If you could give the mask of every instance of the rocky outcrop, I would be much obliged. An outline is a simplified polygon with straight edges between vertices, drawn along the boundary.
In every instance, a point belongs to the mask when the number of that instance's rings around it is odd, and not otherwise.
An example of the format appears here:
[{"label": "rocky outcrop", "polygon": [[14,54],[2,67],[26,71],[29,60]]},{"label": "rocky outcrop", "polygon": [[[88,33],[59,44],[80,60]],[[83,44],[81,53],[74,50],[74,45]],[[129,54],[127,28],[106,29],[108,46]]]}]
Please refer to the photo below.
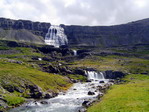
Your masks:
[{"label": "rocky outcrop", "polygon": [[124,74],[124,73],[120,71],[115,71],[109,70],[104,72],[103,73],[105,78],[108,79],[115,79],[124,77],[126,74]]}]

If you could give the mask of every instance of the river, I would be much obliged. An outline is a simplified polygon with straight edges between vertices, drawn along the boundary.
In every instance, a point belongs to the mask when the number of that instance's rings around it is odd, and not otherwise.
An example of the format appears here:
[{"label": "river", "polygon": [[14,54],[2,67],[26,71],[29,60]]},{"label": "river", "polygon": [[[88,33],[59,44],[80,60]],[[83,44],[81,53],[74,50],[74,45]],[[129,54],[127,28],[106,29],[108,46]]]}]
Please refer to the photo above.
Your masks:
[{"label": "river", "polygon": [[[13,109],[8,112],[78,112],[81,107],[82,107],[82,103],[85,101],[93,100],[97,100],[97,96],[102,93],[99,92],[101,91],[97,91],[97,86],[102,86],[109,81],[106,79],[104,79],[103,74],[94,72],[92,71],[90,71],[86,74],[88,74],[88,79],[90,79],[93,81],[91,82],[87,82],[83,83],[79,82],[74,84],[67,92],[61,92],[57,97],[46,100],[42,100],[36,101],[35,100],[31,101],[28,103],[24,104],[21,106]],[[90,91],[96,93],[93,95],[88,95],[89,90]],[[99,83],[101,80],[105,82],[106,83]],[[46,102],[46,104],[42,104],[41,102]]]}]

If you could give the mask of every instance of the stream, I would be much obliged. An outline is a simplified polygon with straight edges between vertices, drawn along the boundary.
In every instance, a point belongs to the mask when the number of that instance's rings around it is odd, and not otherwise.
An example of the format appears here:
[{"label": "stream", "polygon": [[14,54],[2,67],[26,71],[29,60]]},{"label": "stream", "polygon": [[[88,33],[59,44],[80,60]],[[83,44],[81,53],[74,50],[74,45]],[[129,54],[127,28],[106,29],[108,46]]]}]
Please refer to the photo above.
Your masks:
[{"label": "stream", "polygon": [[[8,112],[78,112],[82,107],[82,103],[85,101],[92,101],[97,100],[97,96],[102,93],[99,92],[101,91],[97,91],[97,86],[102,86],[108,83],[108,79],[104,79],[104,78],[103,74],[99,73],[97,73],[94,71],[89,71],[87,72],[88,78],[89,80],[93,80],[91,82],[87,82],[83,83],[79,82],[74,84],[73,85],[67,92],[61,92],[57,97],[49,99],[45,99],[36,101],[35,100],[31,101],[28,103],[24,104],[21,106],[13,109]],[[93,95],[88,95],[89,90],[90,91],[96,93]],[[99,83],[100,81],[104,81],[104,83]],[[46,102],[46,104],[42,104],[41,102]]]}]

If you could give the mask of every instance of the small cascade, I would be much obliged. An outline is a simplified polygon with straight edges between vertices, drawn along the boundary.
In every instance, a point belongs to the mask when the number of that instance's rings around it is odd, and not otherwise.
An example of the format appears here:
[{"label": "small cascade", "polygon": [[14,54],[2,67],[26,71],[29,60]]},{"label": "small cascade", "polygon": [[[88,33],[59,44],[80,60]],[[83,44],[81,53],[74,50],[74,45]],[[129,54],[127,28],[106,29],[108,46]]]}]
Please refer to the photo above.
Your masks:
[{"label": "small cascade", "polygon": [[77,50],[73,50],[74,56],[77,56]]},{"label": "small cascade", "polygon": [[51,25],[48,30],[48,32],[45,37],[45,43],[49,45],[53,45],[55,47],[60,47],[62,45],[67,45],[68,44],[68,40],[66,34],[65,36],[64,30],[61,26],[53,25]]},{"label": "small cascade", "polygon": [[104,80],[105,79],[103,73],[101,72],[97,73],[99,72],[93,71],[86,71],[86,73],[89,81],[90,80],[94,80],[92,81],[99,80]]}]

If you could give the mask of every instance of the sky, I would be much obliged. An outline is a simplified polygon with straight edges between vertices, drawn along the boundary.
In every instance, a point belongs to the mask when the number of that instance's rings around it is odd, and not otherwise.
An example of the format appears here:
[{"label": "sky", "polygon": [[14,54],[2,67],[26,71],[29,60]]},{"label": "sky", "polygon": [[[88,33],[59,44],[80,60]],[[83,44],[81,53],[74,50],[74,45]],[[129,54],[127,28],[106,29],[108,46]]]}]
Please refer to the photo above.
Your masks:
[{"label": "sky", "polygon": [[49,22],[52,24],[56,25],[60,24],[73,25],[88,25],[93,26],[114,25],[126,23],[146,18],[149,18],[149,0],[0,0],[0,17],[2,17],[14,19],[22,19],[36,21],[45,22]]}]

